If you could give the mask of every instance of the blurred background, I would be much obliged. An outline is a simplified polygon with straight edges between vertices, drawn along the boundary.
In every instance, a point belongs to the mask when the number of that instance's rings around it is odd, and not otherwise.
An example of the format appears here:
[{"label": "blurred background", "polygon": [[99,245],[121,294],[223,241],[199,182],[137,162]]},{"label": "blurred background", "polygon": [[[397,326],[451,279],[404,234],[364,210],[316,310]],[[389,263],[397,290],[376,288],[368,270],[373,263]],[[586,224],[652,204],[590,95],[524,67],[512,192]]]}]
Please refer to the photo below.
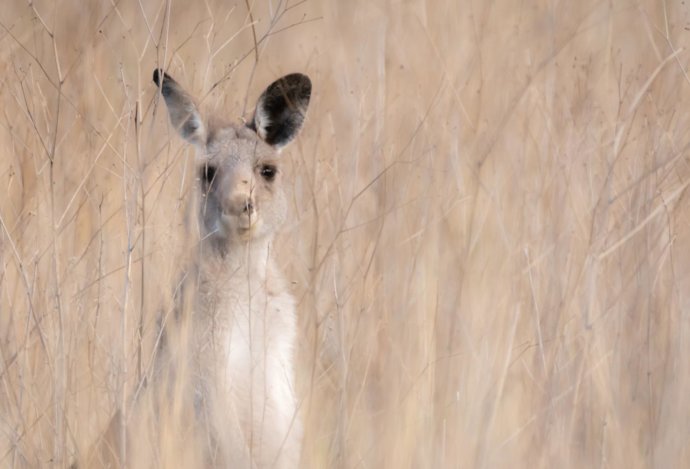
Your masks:
[{"label": "blurred background", "polygon": [[[296,70],[310,75],[314,89],[305,129],[282,156],[290,163],[291,216],[277,242],[281,263],[299,303],[300,326],[298,382],[305,433],[303,468],[682,468],[690,459],[690,148],[690,52],[690,6],[679,0],[654,1],[308,0],[189,1],[155,0],[3,0],[0,10],[0,401],[0,468],[64,467],[84,452],[149,370],[158,310],[167,302],[183,263],[186,201],[194,182],[193,149],[174,135],[150,77],[154,67],[164,67],[209,110],[236,121],[251,116],[256,98],[271,80]],[[161,460],[134,462],[144,467],[179,467],[179,460],[164,459],[171,440],[160,447]]]}]

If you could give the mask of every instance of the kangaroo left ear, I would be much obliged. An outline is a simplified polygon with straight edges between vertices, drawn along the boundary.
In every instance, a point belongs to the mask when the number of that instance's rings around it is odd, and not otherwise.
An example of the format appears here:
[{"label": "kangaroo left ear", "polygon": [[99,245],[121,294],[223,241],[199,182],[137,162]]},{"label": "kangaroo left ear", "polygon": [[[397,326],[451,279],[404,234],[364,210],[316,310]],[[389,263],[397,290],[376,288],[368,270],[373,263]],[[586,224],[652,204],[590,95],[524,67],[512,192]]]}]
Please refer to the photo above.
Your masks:
[{"label": "kangaroo left ear", "polygon": [[155,69],[153,73],[153,82],[161,89],[161,93],[166,103],[172,125],[184,139],[196,145],[201,146],[205,145],[207,136],[204,121],[194,100],[176,81],[161,69]]},{"label": "kangaroo left ear", "polygon": [[258,100],[253,120],[249,124],[265,142],[279,149],[289,143],[299,132],[304,121],[311,94],[311,81],[307,76],[299,73],[295,73],[284,76],[272,83],[263,93]]}]

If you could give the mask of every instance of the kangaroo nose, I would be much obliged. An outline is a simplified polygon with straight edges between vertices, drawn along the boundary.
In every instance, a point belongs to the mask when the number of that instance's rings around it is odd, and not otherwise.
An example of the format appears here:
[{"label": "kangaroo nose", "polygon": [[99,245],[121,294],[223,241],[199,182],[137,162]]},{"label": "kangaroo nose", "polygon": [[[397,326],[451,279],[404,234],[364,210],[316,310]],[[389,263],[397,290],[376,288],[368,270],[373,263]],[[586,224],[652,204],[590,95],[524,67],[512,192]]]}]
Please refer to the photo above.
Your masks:
[{"label": "kangaroo nose", "polygon": [[245,194],[236,194],[231,196],[227,202],[225,207],[225,211],[230,214],[235,215],[247,214],[252,215],[255,211],[255,204],[251,197]]},{"label": "kangaroo nose", "polygon": [[247,198],[244,203],[243,212],[252,213],[254,212],[254,206],[253,201],[249,198]]}]

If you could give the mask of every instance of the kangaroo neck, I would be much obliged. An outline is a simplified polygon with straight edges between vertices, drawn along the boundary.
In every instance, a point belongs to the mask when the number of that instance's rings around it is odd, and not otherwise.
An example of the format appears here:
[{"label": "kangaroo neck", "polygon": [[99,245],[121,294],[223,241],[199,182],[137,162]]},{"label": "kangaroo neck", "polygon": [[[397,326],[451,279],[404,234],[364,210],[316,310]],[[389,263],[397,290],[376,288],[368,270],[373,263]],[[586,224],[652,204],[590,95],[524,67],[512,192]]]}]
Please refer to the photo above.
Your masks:
[{"label": "kangaroo neck", "polygon": [[201,243],[199,257],[202,275],[214,277],[218,280],[225,278],[251,278],[262,281],[266,280],[270,270],[273,256],[272,250],[273,246],[271,236],[244,242],[234,242],[220,246],[214,242]]}]

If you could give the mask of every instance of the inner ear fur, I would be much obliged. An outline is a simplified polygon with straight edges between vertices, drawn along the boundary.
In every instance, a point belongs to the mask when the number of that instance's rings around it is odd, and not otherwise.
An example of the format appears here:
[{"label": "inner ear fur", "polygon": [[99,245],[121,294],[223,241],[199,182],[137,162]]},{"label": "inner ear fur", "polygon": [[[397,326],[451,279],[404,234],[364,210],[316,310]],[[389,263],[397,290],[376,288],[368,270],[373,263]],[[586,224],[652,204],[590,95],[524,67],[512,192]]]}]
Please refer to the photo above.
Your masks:
[{"label": "inner ear fur", "polygon": [[294,73],[285,76],[275,81],[267,87],[258,100],[253,118],[249,125],[265,142],[277,148],[281,148],[293,140],[300,130],[303,124],[310,99],[312,86],[310,80],[305,74]]}]

